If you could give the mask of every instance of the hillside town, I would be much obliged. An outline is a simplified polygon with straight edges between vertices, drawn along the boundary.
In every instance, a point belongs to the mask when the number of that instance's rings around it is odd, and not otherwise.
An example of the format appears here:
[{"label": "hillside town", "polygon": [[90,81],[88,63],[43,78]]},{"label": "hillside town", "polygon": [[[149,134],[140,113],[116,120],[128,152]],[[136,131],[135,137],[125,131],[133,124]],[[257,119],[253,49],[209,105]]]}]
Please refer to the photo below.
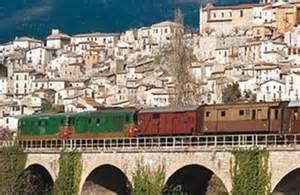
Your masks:
[{"label": "hillside town", "polygon": [[[0,45],[0,127],[13,131],[17,129],[18,119],[22,116],[48,111],[77,112],[98,110],[105,107],[157,107],[166,106],[176,103],[178,90],[176,82],[190,79],[193,86],[189,89],[188,96],[193,98],[193,104],[216,104],[223,103],[222,94],[227,85],[237,84],[243,101],[263,102],[280,101],[299,101],[300,94],[300,0],[263,0],[257,4],[246,4],[230,6],[218,6],[208,3],[199,9],[199,32],[195,32],[185,28],[180,10],[178,10],[174,21],[165,21],[135,29],[130,29],[121,33],[113,33],[95,32],[71,35],[66,34],[58,29],[53,29],[43,41],[30,37],[17,37],[11,41]],[[186,55],[179,55],[185,58],[183,64],[188,71],[175,70],[171,68],[182,59],[174,57],[183,44]]]}]

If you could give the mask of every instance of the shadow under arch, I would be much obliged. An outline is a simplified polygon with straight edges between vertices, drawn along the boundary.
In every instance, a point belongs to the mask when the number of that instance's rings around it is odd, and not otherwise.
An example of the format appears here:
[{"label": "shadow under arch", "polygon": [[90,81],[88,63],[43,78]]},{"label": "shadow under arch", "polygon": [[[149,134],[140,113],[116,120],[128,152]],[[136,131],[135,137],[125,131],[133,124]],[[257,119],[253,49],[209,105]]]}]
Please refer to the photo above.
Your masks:
[{"label": "shadow under arch", "polygon": [[176,194],[176,192],[184,194],[193,195],[226,195],[230,193],[228,193],[224,184],[219,177],[218,177],[209,169],[203,166],[196,164],[190,164],[183,167],[177,170],[168,178],[163,191],[163,194],[166,195]]},{"label": "shadow under arch", "polygon": [[115,166],[108,164],[104,164],[106,165],[101,165],[96,168],[89,174],[84,183],[81,192],[82,195],[94,194],[111,195],[130,195],[131,193],[131,185],[126,175],[120,169]]},{"label": "shadow under arch", "polygon": [[25,195],[29,195],[33,194],[38,195],[51,194],[52,191],[54,186],[54,182],[50,174],[47,169],[43,166],[39,164],[32,164],[22,171],[21,175],[18,178],[17,185],[16,187],[19,195],[20,194]]},{"label": "shadow under arch", "polygon": [[300,167],[293,170],[284,176],[280,181],[275,187],[272,193],[272,195],[299,195],[300,193]]}]

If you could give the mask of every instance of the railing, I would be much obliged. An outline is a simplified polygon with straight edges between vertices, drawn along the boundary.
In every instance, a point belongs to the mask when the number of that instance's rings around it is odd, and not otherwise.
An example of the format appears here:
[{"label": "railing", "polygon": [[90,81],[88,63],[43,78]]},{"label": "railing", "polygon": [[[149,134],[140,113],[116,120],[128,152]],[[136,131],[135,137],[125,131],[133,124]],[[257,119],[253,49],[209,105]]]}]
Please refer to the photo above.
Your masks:
[{"label": "railing", "polygon": [[14,146],[15,144],[15,142],[10,140],[6,141],[8,140],[0,140],[0,148],[5,147]]},{"label": "railing", "polygon": [[61,140],[57,139],[41,140],[36,140],[16,141],[15,144],[29,151],[41,150],[48,151],[66,149],[76,149],[80,151],[120,151],[133,152],[139,150],[151,150],[158,151],[167,150],[208,149],[231,149],[238,148],[261,147],[273,147],[288,148],[286,147],[294,148],[299,146],[300,150],[300,134],[286,134],[282,135],[274,134],[261,134],[257,135],[229,135],[207,136],[188,136],[166,137],[150,137],[128,138],[122,138],[102,139],[98,138],[90,139],[77,139]]}]

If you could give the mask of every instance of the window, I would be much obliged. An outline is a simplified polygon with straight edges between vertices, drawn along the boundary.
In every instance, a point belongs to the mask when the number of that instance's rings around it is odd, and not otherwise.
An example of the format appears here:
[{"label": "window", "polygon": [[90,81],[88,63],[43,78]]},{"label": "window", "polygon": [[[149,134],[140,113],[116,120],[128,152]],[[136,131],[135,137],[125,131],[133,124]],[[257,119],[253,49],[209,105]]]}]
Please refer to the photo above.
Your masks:
[{"label": "window", "polygon": [[224,13],[222,11],[221,16],[222,14],[222,18],[224,18]]},{"label": "window", "polygon": [[244,13],[243,14],[243,10],[240,10],[240,17],[243,17]]},{"label": "window", "polygon": [[232,17],[232,12],[229,12],[229,16]]},{"label": "window", "polygon": [[210,117],[210,112],[206,112],[206,117]]},{"label": "window", "polygon": [[215,14],[214,12],[213,17],[216,18],[216,13]]},{"label": "window", "polygon": [[256,120],[256,110],[252,110],[252,120]]},{"label": "window", "polygon": [[130,118],[129,115],[126,115],[126,122],[129,122]]},{"label": "window", "polygon": [[239,113],[240,116],[243,116],[244,114],[244,110],[240,110]]},{"label": "window", "polygon": [[92,122],[92,120],[90,119],[88,119],[88,124],[91,124]]},{"label": "window", "polygon": [[97,118],[96,120],[96,124],[99,125],[101,120],[99,119],[101,118]]},{"label": "window", "polygon": [[278,119],[279,114],[279,110],[277,109],[275,110],[274,119]]},{"label": "window", "polygon": [[225,117],[226,115],[226,111],[221,111],[221,117]]}]

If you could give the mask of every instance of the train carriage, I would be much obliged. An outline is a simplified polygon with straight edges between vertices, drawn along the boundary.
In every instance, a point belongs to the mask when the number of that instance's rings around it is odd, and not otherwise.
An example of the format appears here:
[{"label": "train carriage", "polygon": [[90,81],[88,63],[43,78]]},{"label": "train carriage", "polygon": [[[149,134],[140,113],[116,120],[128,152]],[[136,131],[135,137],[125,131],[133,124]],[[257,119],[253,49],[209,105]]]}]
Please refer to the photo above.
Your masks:
[{"label": "train carriage", "polygon": [[165,136],[188,135],[200,135],[201,120],[197,120],[202,117],[201,112],[202,107],[196,106],[173,106],[171,107],[149,108],[140,110],[138,113],[138,122],[139,136]]},{"label": "train carriage", "polygon": [[291,102],[288,104],[288,108],[290,113],[289,116],[290,114],[290,127],[289,131],[293,132],[294,133],[300,133],[300,115],[299,117],[300,111],[300,102],[298,101],[296,102]]},{"label": "train carriage", "polygon": [[76,113],[72,114],[68,113],[60,114],[44,114],[27,116],[21,117],[18,123],[18,130],[17,139],[22,140],[34,140],[70,138],[84,138],[107,137],[132,137],[136,136],[135,122],[136,113],[135,109],[124,109],[115,108],[111,109],[106,109],[99,111]]},{"label": "train carriage", "polygon": [[67,118],[67,114],[41,114],[43,115],[39,115],[25,116],[21,117],[18,122],[18,128],[17,139],[27,139],[36,140],[53,138],[57,138],[59,135],[62,127],[66,125]]},{"label": "train carriage", "polygon": [[78,137],[82,138],[83,137],[134,137],[136,133],[135,130],[136,113],[135,109],[106,109],[101,111],[87,112],[77,113],[70,116],[70,124],[71,132],[70,137],[74,138]]},{"label": "train carriage", "polygon": [[280,103],[260,103],[246,104],[246,103],[222,105],[208,105],[204,107],[204,124],[202,130],[203,134],[220,134],[243,133],[273,133],[288,132],[289,126],[288,119],[289,121],[289,113],[286,109],[287,103],[284,102]]}]

